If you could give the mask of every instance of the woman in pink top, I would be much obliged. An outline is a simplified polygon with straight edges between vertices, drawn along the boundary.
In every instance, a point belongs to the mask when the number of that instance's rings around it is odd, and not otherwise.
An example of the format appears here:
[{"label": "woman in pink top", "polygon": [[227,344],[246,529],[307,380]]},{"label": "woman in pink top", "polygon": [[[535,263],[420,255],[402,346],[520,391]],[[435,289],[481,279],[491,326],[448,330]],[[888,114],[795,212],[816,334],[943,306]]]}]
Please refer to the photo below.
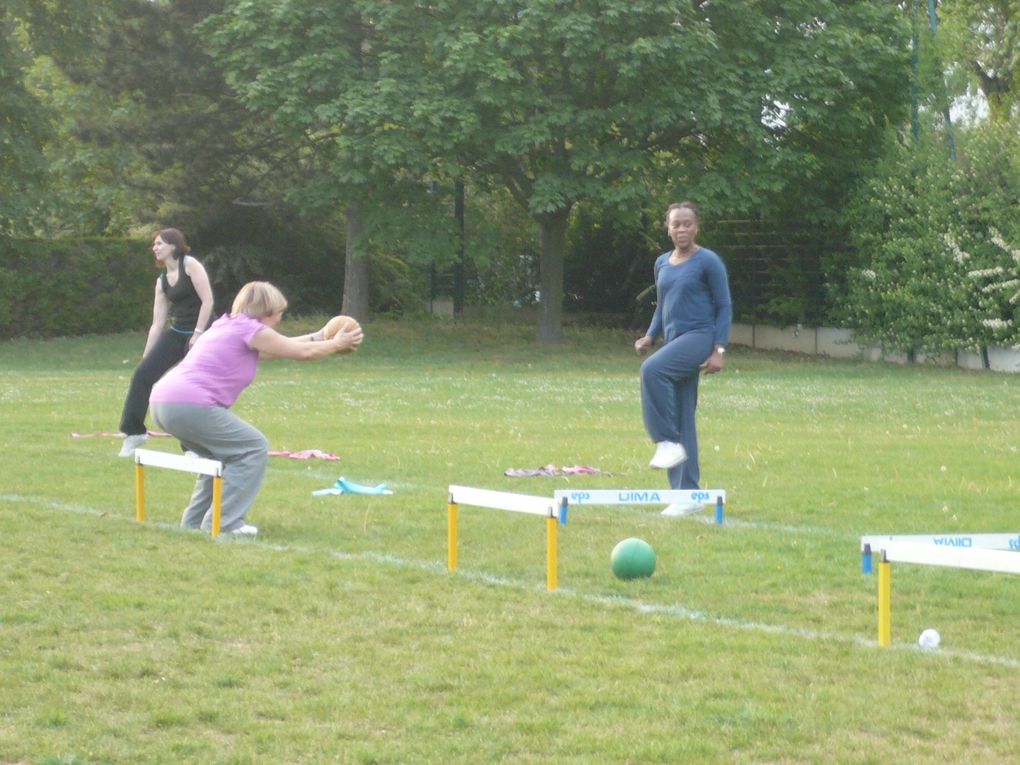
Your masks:
[{"label": "woman in pink top", "polygon": [[[221,528],[225,532],[254,535],[258,529],[246,523],[246,513],[259,492],[268,461],[268,442],[263,434],[229,410],[240,394],[255,378],[259,359],[315,360],[334,353],[350,353],[359,347],[364,337],[360,328],[340,331],[332,339],[324,340],[324,328],[302,336],[286,337],[275,330],[288,304],[280,290],[267,282],[251,282],[242,287],[234,301],[231,313],[220,317],[202,334],[186,357],[153,387],[149,405],[157,425],[178,438],[183,448],[202,457],[218,460],[224,464]],[[182,527],[211,529],[212,477],[200,475],[190,502],[183,515]]]}]

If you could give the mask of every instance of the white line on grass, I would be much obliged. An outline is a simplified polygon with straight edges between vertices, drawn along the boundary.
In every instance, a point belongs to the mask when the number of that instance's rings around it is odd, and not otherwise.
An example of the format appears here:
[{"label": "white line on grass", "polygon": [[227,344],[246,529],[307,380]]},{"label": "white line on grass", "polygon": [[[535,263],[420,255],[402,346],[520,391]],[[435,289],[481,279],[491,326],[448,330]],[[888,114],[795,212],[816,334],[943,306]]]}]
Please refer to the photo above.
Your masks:
[{"label": "white line on grass", "polygon": [[[637,613],[672,617],[686,621],[713,625],[734,629],[803,639],[808,641],[845,643],[866,648],[876,648],[877,641],[855,636],[713,615],[678,604],[668,605],[649,603],[631,598],[573,591],[568,588],[560,588],[549,595],[557,597],[569,597],[606,607],[629,609]],[[369,562],[397,568],[410,568],[442,575],[451,575],[443,562],[413,560],[376,552],[353,553],[307,546],[263,542],[247,538],[247,542],[253,547],[284,553],[325,554],[338,560]],[[134,519],[81,505],[57,502],[43,498],[4,494],[0,496],[0,502],[31,504],[74,513],[93,515],[123,522],[135,523]],[[545,585],[529,584],[510,578],[487,573],[458,570],[454,575],[474,582],[526,591],[546,592]],[[941,648],[930,653],[934,656],[1009,667],[1020,667],[1020,659]],[[148,526],[171,531],[182,531],[178,525],[158,522],[147,522]],[[910,643],[893,644],[892,649],[929,653]]]},{"label": "white line on grass", "polygon": [[[822,527],[802,526],[774,523],[763,521],[750,521],[726,516],[724,520],[724,526],[743,529],[762,530],[787,534],[796,534],[813,535],[834,538],[859,539],[859,534]],[[701,514],[690,516],[692,520],[707,525],[716,525],[713,512],[710,507],[707,514]]]}]

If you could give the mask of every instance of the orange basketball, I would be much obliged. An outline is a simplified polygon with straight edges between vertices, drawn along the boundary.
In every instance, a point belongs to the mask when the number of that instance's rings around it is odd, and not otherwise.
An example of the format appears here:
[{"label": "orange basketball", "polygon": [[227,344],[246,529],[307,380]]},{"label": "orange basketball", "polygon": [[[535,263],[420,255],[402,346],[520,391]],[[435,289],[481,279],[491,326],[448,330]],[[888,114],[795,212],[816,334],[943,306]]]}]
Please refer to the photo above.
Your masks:
[{"label": "orange basketball", "polygon": [[329,320],[325,326],[323,333],[324,339],[328,340],[333,338],[340,331],[360,328],[360,324],[352,317],[343,315],[338,315]]}]

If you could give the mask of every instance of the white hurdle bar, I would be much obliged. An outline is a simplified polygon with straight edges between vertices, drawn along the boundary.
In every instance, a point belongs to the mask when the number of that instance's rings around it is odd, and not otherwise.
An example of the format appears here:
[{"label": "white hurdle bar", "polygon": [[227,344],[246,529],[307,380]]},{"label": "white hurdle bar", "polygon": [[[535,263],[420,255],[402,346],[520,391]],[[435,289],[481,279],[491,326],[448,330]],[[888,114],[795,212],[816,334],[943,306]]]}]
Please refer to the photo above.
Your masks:
[{"label": "white hurdle bar", "polygon": [[581,489],[577,490],[556,490],[553,497],[559,502],[565,501],[570,505],[618,505],[657,504],[683,502],[692,502],[715,505],[715,523],[723,524],[726,491],[719,489],[678,490],[598,489]]},{"label": "white hurdle bar", "polygon": [[453,571],[458,567],[458,506],[462,504],[542,516],[546,518],[547,536],[547,587],[550,592],[557,588],[557,523],[566,525],[566,512],[567,504],[548,497],[543,497],[454,485],[449,485],[448,521],[448,570]]},{"label": "white hurdle bar", "polygon": [[878,644],[883,647],[891,645],[891,562],[898,562],[1020,575],[1019,534],[967,534],[941,535],[864,536],[860,540],[863,573],[871,573],[873,556],[878,555]]},{"label": "white hurdle bar", "polygon": [[136,494],[136,521],[142,523],[145,519],[144,476],[144,466],[159,467],[178,471],[211,476],[213,480],[212,526],[211,537],[219,536],[221,529],[223,465],[220,461],[185,455],[177,455],[154,450],[136,449],[134,453]]}]

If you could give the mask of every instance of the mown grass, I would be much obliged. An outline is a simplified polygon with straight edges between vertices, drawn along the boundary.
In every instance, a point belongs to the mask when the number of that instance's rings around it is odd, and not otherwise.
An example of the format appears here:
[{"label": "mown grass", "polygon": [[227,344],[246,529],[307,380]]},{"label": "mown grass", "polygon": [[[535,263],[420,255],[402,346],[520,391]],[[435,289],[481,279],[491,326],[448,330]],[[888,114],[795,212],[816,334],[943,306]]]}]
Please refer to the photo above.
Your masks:
[{"label": "mown grass", "polygon": [[[256,542],[218,543],[175,528],[192,479],[156,469],[147,472],[148,522],[134,523],[133,466],[117,457],[114,439],[70,439],[70,432],[114,431],[126,385],[142,342],[141,335],[0,344],[0,420],[6,446],[0,491],[0,763],[754,763],[1005,762],[1014,760],[1017,580],[1009,576],[915,566],[894,566],[893,650],[876,648],[876,582],[861,575],[857,541],[862,533],[1020,532],[1016,522],[1019,380],[996,374],[830,361],[734,349],[726,372],[703,381],[700,412],[704,485],[728,490],[727,524],[718,528],[708,518],[664,519],[652,508],[575,508],[560,534],[559,591],[545,592],[544,523],[526,516],[462,507],[460,570],[446,572],[446,488],[451,482],[542,495],[563,487],[656,488],[665,477],[644,467],[651,453],[640,423],[637,368],[628,333],[574,329],[561,347],[537,346],[530,327],[430,322],[375,322],[360,353],[315,364],[268,362],[236,408],[264,431],[275,449],[318,448],[340,454],[342,462],[274,460],[250,520],[262,529]],[[658,570],[648,581],[620,582],[607,565],[612,546],[626,535],[646,538],[658,552]],[[607,475],[510,480],[504,469],[548,465],[592,464]],[[393,496],[311,496],[343,475],[362,483],[388,482]],[[917,634],[930,625],[940,630],[944,647],[934,654],[914,650]],[[152,447],[174,450],[171,439],[153,439]]]}]

